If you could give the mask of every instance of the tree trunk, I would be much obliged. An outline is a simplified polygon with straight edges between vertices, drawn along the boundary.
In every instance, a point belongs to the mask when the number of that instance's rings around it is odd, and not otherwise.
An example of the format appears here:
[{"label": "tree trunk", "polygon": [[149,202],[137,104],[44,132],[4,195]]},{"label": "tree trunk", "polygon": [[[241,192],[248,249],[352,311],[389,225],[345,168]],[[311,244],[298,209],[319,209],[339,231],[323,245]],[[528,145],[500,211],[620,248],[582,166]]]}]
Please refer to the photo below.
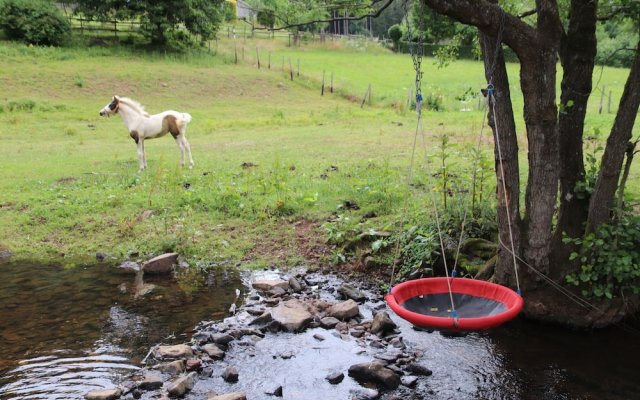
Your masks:
[{"label": "tree trunk", "polygon": [[619,106],[612,130],[608,138],[602,159],[600,172],[590,201],[587,228],[589,232],[596,230],[601,224],[609,222],[612,214],[613,209],[615,192],[617,188],[625,152],[632,133],[633,128],[640,104],[640,42],[636,50],[634,62],[631,68]]},{"label": "tree trunk", "polygon": [[575,245],[564,244],[562,240],[564,235],[574,238],[581,237],[584,233],[584,222],[587,216],[589,198],[585,191],[576,194],[576,185],[585,179],[583,143],[584,124],[588,100],[592,90],[592,80],[595,57],[597,51],[595,30],[597,19],[597,2],[589,0],[572,0],[570,7],[570,18],[568,30],[561,40],[560,57],[563,68],[559,120],[560,203],[558,218],[552,248],[552,260],[550,274],[554,280],[561,280],[567,273],[567,267],[574,269],[576,265],[570,266],[569,259],[570,253],[576,250]]},{"label": "tree trunk", "polygon": [[495,270],[496,280],[514,289],[519,286],[515,274],[515,259],[512,250],[516,255],[520,255],[520,225],[521,221],[519,209],[520,187],[518,157],[518,147],[515,122],[510,95],[508,78],[501,44],[496,37],[480,32],[480,42],[483,53],[486,79],[495,89],[493,97],[488,95],[489,107],[488,114],[488,121],[494,133],[494,150],[496,171],[498,207],[497,212],[499,226],[511,229],[499,229],[499,236],[498,257]]},{"label": "tree trunk", "polygon": [[586,220],[586,215],[588,199],[581,199],[575,195],[575,188],[577,183],[584,180],[584,166],[582,146],[583,134],[587,103],[592,89],[592,80],[596,50],[595,26],[596,22],[596,2],[590,1],[575,1],[571,2],[571,17],[567,34],[563,37],[560,54],[563,71],[563,77],[561,85],[561,109],[559,115],[560,138],[559,136],[561,170],[560,177],[561,197],[560,210],[558,220],[558,231],[565,231],[572,237],[582,236],[583,230],[578,224],[570,222]]}]

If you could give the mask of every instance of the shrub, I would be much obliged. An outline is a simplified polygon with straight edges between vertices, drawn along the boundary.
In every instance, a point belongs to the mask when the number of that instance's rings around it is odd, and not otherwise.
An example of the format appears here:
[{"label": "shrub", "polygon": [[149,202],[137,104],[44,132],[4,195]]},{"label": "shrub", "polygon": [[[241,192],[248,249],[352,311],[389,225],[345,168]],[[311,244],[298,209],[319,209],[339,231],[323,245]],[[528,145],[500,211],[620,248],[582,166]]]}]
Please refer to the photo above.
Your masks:
[{"label": "shrub", "polygon": [[579,246],[579,250],[571,254],[570,259],[580,261],[580,270],[565,277],[567,282],[582,289],[582,294],[587,297],[605,298],[622,297],[631,293],[640,294],[640,250],[637,245],[640,241],[640,217],[634,216],[625,216],[622,221],[612,225],[606,224],[602,226],[595,232],[578,239],[564,238],[564,243],[571,243]]},{"label": "shrub", "polygon": [[41,0],[0,0],[0,27],[6,34],[9,39],[23,41],[27,43],[39,45],[60,45],[67,38],[71,28],[69,22],[61,13],[52,2]]},{"label": "shrub", "polygon": [[393,41],[395,50],[398,51],[399,47],[399,42],[403,35],[402,29],[401,29],[400,25],[396,24],[394,24],[389,28],[388,33],[391,40]]}]

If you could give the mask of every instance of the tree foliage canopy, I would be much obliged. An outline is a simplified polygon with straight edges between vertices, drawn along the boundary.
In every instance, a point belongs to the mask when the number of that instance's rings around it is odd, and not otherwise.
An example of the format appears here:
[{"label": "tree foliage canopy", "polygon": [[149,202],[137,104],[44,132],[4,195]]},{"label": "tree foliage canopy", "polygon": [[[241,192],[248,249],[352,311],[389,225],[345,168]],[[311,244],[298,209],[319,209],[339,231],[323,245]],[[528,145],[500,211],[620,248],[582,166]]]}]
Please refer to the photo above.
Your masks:
[{"label": "tree foliage canopy", "polygon": [[103,21],[113,19],[136,19],[140,21],[142,33],[155,45],[165,46],[173,40],[184,39],[184,30],[199,37],[203,41],[213,38],[223,17],[223,6],[224,0],[190,0],[186,1],[170,0],[139,0],[135,1],[123,0],[77,0],[72,3],[77,5],[76,12]]}]

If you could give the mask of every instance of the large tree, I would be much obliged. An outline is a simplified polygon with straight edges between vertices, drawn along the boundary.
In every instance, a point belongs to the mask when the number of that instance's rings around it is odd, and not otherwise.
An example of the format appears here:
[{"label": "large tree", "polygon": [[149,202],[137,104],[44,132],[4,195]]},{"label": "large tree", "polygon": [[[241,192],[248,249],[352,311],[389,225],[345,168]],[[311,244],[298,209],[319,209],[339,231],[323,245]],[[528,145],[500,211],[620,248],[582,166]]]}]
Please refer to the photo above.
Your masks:
[{"label": "large tree", "polygon": [[224,0],[191,0],[187,1],[167,0],[138,0],[134,1],[126,0],[77,0],[72,3],[78,6],[74,9],[88,17],[104,21],[119,18],[136,19],[140,21],[142,33],[155,45],[164,46],[173,38],[179,37],[181,32],[187,31],[198,36],[204,41],[213,38],[222,19]]},{"label": "large tree", "polygon": [[[637,26],[640,19],[640,3],[636,0],[608,0],[601,6],[597,0],[547,0],[503,1],[501,5],[495,0],[419,0],[422,14],[434,11],[478,30],[483,53],[486,79],[493,86],[489,119],[494,135],[498,202],[499,252],[495,275],[497,282],[516,287],[516,264],[525,302],[525,313],[533,318],[584,327],[603,326],[619,320],[639,308],[640,268],[637,238],[640,234],[640,218],[632,218],[633,225],[622,230],[623,241],[617,233],[603,240],[596,235],[621,222],[616,192],[620,190],[621,173],[627,172],[637,141],[631,141],[633,129],[640,104],[640,42],[628,50],[634,55],[628,79],[595,176],[587,176],[583,146],[587,102],[593,90],[592,80],[597,52],[596,28],[599,20],[626,19]],[[524,99],[523,114],[527,137],[528,173],[523,202],[520,190],[519,153],[507,71],[502,48],[504,44],[514,51],[520,61],[520,86]],[[379,14],[394,0],[360,0],[356,0],[357,10],[349,19],[356,19]],[[573,286],[566,284],[570,276],[579,276],[578,283],[595,288],[589,304],[572,295]],[[582,268],[583,258],[574,256],[585,248],[579,244],[590,243],[596,269],[603,265],[605,269],[597,274]],[[557,94],[558,62],[562,65],[561,90]],[[615,252],[624,244],[626,253]],[[532,9],[521,9],[530,4]],[[612,261],[608,257],[621,257]]]},{"label": "large tree", "polygon": [[[540,278],[542,273],[560,285],[564,285],[566,276],[581,267],[570,255],[577,250],[575,241],[562,240],[567,237],[579,239],[612,222],[619,180],[640,103],[640,45],[631,50],[635,55],[614,122],[607,140],[595,186],[583,191],[586,177],[583,149],[583,137],[588,99],[593,89],[592,82],[596,53],[596,29],[599,7],[598,0],[569,0],[564,11],[556,0],[536,0],[532,11],[518,15],[490,0],[421,0],[425,6],[479,30],[484,56],[486,78],[495,86],[495,115],[497,123],[491,127],[502,145],[501,160],[495,151],[499,201],[498,214],[501,245],[496,273],[498,282],[515,285],[513,258],[510,250],[512,237],[520,271],[520,281],[525,297],[525,312],[534,318],[582,326],[605,325],[618,320],[628,313],[637,311],[637,296],[625,292],[608,293],[602,302],[591,301],[597,308],[579,306],[561,294],[557,287]],[[512,49],[520,60],[520,84],[524,99],[523,113],[528,143],[528,173],[524,198],[524,210],[520,209],[521,201],[516,132],[509,90],[509,84],[502,52],[502,43]],[[610,16],[637,13],[638,2],[621,1]],[[556,88],[559,60],[562,67],[561,90],[558,96]]]}]

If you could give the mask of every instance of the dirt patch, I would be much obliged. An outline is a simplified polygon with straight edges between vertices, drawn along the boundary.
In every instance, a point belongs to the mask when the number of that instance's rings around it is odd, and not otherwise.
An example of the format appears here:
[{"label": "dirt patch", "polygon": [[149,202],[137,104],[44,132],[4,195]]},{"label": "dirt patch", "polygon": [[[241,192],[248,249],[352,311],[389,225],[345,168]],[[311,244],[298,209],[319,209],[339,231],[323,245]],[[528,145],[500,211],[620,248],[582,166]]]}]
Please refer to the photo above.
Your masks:
[{"label": "dirt patch", "polygon": [[269,260],[275,265],[287,265],[289,261],[302,259],[309,266],[318,266],[325,264],[331,253],[331,248],[324,240],[320,230],[320,223],[302,219],[291,223],[282,228],[284,232],[290,232],[274,235],[262,236],[244,258],[243,262],[249,262],[257,260]]}]

